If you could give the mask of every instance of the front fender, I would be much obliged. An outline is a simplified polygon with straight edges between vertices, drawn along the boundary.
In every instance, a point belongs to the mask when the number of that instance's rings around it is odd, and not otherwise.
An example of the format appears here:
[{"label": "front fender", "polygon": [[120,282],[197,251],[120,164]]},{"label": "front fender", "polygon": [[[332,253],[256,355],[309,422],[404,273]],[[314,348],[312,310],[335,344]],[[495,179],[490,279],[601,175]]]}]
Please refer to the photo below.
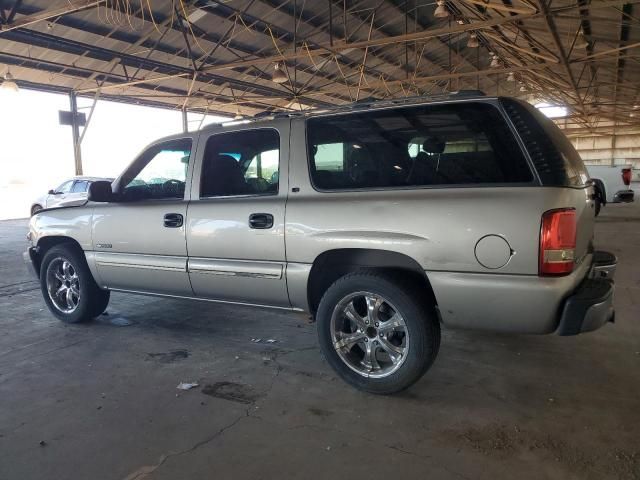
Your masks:
[{"label": "front fender", "polygon": [[82,207],[64,208],[59,208],[44,210],[33,216],[30,221],[29,228],[29,236],[33,247],[39,246],[46,237],[64,237],[69,238],[78,243],[83,250],[92,250],[92,238],[91,231],[93,207],[80,206]]}]

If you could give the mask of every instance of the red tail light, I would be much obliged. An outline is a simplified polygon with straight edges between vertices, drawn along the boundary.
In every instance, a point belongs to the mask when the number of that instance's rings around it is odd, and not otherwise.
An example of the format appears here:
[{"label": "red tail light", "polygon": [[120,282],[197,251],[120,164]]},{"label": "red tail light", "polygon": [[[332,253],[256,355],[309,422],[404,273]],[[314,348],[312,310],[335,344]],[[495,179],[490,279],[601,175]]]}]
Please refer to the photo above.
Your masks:
[{"label": "red tail light", "polygon": [[622,171],[622,179],[625,185],[629,186],[631,181],[632,175],[631,169],[629,168],[623,168]]},{"label": "red tail light", "polygon": [[572,272],[575,264],[576,232],[577,234],[576,215],[575,209],[571,208],[565,209],[558,209],[545,212],[542,217],[540,239],[539,262],[539,275],[544,276],[552,276],[565,275]]}]

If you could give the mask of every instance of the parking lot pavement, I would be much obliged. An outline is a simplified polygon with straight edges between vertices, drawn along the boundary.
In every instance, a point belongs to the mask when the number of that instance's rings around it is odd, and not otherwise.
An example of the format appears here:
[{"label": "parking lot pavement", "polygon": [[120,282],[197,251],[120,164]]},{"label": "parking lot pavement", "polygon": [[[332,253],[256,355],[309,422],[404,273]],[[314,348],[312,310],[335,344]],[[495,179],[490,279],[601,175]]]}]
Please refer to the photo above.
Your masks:
[{"label": "parking lot pavement", "polygon": [[[114,294],[107,314],[88,324],[65,326],[47,312],[35,280],[27,275],[20,255],[25,246],[26,220],[0,223],[0,480],[56,479],[297,478],[351,478],[514,479],[640,479],[640,204],[606,206],[597,223],[596,246],[616,253],[620,262],[616,277],[617,322],[591,334],[574,337],[497,335],[492,333],[445,331],[440,354],[432,370],[410,391],[391,397],[376,397],[356,391],[337,379],[320,354],[313,326],[304,315],[250,308]],[[199,386],[187,391],[175,389],[180,382],[197,382]]]}]

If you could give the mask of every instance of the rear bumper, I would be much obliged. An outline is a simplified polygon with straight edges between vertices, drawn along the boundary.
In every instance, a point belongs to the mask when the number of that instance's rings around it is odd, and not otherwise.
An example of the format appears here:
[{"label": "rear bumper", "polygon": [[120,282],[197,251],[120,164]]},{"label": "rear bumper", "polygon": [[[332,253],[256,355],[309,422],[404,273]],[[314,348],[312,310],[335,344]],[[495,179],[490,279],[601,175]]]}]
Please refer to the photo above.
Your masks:
[{"label": "rear bumper", "polygon": [[613,202],[616,203],[629,203],[634,201],[634,191],[632,190],[623,190],[615,193],[613,197]]},{"label": "rear bumper", "polygon": [[601,327],[608,322],[613,322],[615,318],[615,313],[613,305],[614,291],[613,279],[617,262],[616,256],[607,252],[595,252],[591,270],[588,276],[580,285],[573,294],[566,299],[563,307],[558,328],[556,334],[563,336],[574,335],[595,330]]},{"label": "rear bumper", "polygon": [[[478,329],[527,334],[546,334],[555,333],[566,335],[584,332],[596,329],[612,319],[613,286],[612,282],[616,266],[616,256],[603,252],[596,252],[587,256],[571,275],[559,277],[540,277],[536,275],[502,275],[478,273],[426,271],[427,276],[434,292],[443,324],[451,328]],[[587,286],[586,281],[598,282],[598,289]],[[606,282],[601,288],[599,282]],[[562,326],[566,324],[572,328]]]}]

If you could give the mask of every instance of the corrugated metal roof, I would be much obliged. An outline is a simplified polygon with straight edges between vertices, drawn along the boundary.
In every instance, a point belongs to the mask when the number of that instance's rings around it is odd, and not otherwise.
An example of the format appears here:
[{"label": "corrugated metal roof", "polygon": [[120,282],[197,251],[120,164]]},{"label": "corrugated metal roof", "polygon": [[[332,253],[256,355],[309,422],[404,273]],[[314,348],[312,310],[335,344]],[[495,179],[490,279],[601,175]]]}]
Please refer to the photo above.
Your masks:
[{"label": "corrugated metal roof", "polygon": [[[492,95],[509,95],[569,105],[573,122],[583,128],[595,128],[601,121],[635,125],[640,120],[633,107],[638,104],[640,21],[634,3],[614,0],[479,0],[450,0],[445,3],[449,18],[434,18],[435,3],[412,0],[313,1],[241,0],[102,0],[5,0],[0,21],[0,63],[9,66],[14,77],[25,85],[75,91],[92,97],[99,89],[101,97],[216,113],[252,115],[265,110],[292,110],[341,104],[363,99],[424,95],[464,89],[481,89]],[[275,62],[282,62],[289,80],[279,85],[271,80]],[[477,33],[480,48],[467,47],[470,33]],[[491,68],[491,54],[497,55],[497,68]],[[510,72],[516,81],[507,81]]]}]

